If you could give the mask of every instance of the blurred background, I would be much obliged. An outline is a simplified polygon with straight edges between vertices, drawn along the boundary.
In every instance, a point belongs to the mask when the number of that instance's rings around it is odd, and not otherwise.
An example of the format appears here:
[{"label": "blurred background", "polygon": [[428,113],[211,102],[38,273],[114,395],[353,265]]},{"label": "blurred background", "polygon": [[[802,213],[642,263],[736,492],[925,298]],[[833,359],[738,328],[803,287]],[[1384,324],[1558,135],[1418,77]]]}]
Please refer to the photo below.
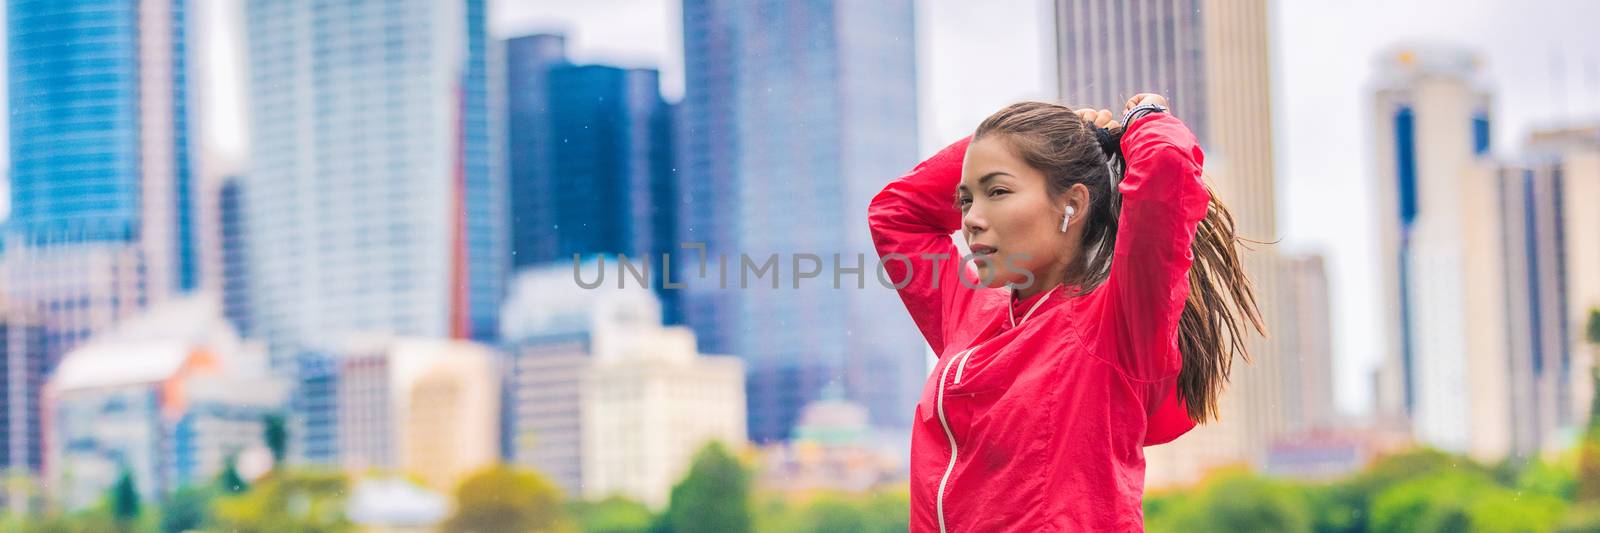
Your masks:
[{"label": "blurred background", "polygon": [[[1273,335],[1248,341],[1254,362],[1237,366],[1218,421],[1148,453],[1146,516],[1153,531],[1600,531],[1600,424],[1592,421],[1600,328],[1600,208],[1600,3],[1586,1],[948,0],[7,0],[5,14],[6,173],[0,242],[0,531],[905,531],[907,465],[913,408],[934,357],[892,291],[880,285],[864,215],[868,200],[884,185],[1009,103],[1032,99],[1113,110],[1138,91],[1164,93],[1207,150],[1206,174],[1256,246],[1244,258]],[[751,271],[777,257],[769,278]]]}]

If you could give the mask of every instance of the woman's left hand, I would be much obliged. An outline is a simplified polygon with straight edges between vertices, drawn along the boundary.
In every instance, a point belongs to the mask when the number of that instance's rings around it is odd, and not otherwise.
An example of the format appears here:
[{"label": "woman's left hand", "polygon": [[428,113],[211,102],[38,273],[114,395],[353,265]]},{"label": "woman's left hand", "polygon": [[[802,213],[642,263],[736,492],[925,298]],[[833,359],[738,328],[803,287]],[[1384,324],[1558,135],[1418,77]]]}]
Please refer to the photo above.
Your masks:
[{"label": "woman's left hand", "polygon": [[1113,119],[1113,115],[1109,110],[1103,109],[1097,110],[1085,108],[1085,109],[1074,110],[1084,122],[1088,123],[1100,128],[1113,129],[1121,126]]}]

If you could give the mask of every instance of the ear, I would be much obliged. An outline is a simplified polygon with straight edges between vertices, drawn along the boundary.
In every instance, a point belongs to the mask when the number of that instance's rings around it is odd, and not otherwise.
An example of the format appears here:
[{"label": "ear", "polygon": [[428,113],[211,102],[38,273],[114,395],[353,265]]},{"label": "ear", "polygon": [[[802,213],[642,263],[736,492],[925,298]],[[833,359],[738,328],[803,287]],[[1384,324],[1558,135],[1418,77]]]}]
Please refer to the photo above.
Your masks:
[{"label": "ear", "polygon": [[1063,205],[1071,205],[1075,212],[1074,219],[1081,219],[1088,214],[1090,207],[1090,192],[1086,185],[1080,183],[1074,184],[1062,193],[1056,196],[1053,203],[1056,207],[1058,213],[1064,211]]}]

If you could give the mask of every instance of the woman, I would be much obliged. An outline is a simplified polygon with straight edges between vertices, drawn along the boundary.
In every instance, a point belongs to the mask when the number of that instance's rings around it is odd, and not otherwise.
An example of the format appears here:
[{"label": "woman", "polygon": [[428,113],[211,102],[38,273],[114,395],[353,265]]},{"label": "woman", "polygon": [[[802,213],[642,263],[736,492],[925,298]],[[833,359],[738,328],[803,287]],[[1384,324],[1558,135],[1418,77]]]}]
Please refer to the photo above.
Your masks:
[{"label": "woman", "polygon": [[[1142,531],[1143,447],[1169,441],[1213,416],[1235,351],[1243,355],[1241,324],[1263,332],[1249,283],[1239,266],[1231,216],[1202,181],[1203,154],[1193,134],[1165,109],[1165,97],[1143,93],[1126,102],[1125,126],[1111,121],[1111,113],[1033,102],[1014,104],[987,118],[970,138],[956,142],[885,187],[869,205],[869,224],[882,262],[923,334],[940,356],[916,408],[911,455],[911,519],[913,531]],[[949,236],[960,229],[973,254],[962,258]]]}]

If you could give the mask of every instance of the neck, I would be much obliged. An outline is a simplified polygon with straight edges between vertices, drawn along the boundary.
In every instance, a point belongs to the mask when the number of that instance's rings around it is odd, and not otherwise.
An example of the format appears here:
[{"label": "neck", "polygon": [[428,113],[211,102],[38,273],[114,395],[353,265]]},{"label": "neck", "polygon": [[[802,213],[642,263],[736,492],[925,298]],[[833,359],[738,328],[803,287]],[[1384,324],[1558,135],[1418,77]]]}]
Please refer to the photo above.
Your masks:
[{"label": "neck", "polygon": [[1038,276],[1034,279],[1034,283],[1025,288],[1020,287],[1014,288],[1014,293],[1018,299],[1025,299],[1030,298],[1036,295],[1053,289],[1061,284],[1065,277],[1065,273],[1059,269],[1051,269],[1053,272]]}]

